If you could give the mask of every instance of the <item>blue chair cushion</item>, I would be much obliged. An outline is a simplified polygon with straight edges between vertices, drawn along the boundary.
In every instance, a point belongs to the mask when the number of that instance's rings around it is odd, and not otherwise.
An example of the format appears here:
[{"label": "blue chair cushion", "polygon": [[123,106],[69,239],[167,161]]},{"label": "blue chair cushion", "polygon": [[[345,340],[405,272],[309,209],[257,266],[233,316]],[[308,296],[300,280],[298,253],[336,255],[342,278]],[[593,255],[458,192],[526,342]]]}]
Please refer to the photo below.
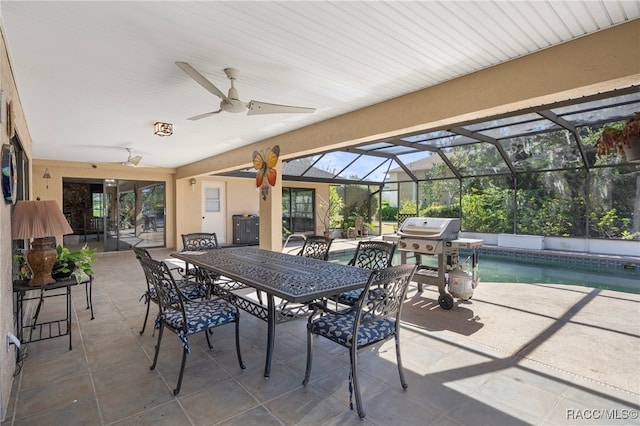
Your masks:
[{"label": "blue chair cushion", "polygon": [[[351,312],[346,314],[338,314],[328,313],[310,323],[309,328],[311,333],[323,336],[343,346],[351,347],[352,343],[355,312]],[[383,318],[371,322],[361,323],[358,331],[357,344],[357,348],[362,347],[375,342],[383,340],[395,333],[395,319]]]},{"label": "blue chair cushion", "polygon": [[351,306],[355,306],[362,293],[363,289],[358,289],[345,292],[338,295],[337,302],[343,304]]},{"label": "blue chair cushion", "polygon": [[[200,299],[206,296],[206,291],[200,283],[185,281],[176,283],[183,295],[190,299]],[[153,301],[157,301],[157,296],[155,287],[151,287],[149,290],[149,296]],[[177,296],[172,297],[172,302],[177,302]]]},{"label": "blue chair cushion", "polygon": [[168,309],[163,312],[162,319],[165,323],[177,331],[185,349],[190,352],[187,336],[224,324],[236,321],[237,317],[237,311],[234,306],[224,300],[218,299],[217,300],[195,301],[184,304],[185,313],[187,318],[186,334],[184,330],[183,316],[180,311],[173,309]]}]

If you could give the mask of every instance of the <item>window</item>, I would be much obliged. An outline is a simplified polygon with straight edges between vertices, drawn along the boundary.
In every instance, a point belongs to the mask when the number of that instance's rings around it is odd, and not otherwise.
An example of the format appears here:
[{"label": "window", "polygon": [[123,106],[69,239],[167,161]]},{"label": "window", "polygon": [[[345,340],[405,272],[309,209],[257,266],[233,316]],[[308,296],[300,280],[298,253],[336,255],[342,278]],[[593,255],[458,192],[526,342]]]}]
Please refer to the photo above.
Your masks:
[{"label": "window", "polygon": [[100,192],[101,193],[92,193],[92,217],[103,217],[103,213],[105,208],[105,202],[104,193]]},{"label": "window", "polygon": [[219,188],[205,188],[205,211],[209,213],[210,212],[220,212],[221,209],[220,190]]}]

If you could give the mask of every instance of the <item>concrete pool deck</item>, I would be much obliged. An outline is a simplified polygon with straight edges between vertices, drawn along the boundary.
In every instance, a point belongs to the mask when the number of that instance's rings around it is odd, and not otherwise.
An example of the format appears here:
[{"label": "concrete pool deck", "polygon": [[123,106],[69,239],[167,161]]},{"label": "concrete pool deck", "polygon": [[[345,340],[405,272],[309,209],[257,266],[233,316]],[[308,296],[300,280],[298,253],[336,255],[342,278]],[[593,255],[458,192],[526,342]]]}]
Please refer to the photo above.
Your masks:
[{"label": "concrete pool deck", "polygon": [[[413,285],[408,292],[409,299],[403,310],[403,319],[408,325],[432,334],[441,334],[486,346],[513,357],[527,359],[640,395],[640,295],[564,284],[536,284],[480,282],[470,301],[456,300],[454,308],[449,311],[441,309],[437,303],[438,287],[425,285],[422,294]],[[359,241],[355,240],[334,240],[331,252],[354,251]]]}]

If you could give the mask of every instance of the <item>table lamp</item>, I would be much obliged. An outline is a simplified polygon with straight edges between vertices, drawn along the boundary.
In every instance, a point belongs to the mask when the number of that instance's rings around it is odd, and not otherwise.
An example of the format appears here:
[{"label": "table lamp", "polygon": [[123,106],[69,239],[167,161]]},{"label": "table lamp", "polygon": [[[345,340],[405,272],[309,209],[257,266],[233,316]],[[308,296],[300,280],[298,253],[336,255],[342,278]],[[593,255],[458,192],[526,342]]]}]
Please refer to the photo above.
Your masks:
[{"label": "table lamp", "polygon": [[74,233],[55,200],[41,200],[34,201],[21,200],[16,203],[12,216],[11,225],[12,239],[34,239],[31,243],[31,249],[26,252],[25,257],[27,265],[33,274],[28,284],[32,286],[42,286],[56,282],[51,275],[52,270],[56,261],[57,252],[47,237],[69,234]]}]

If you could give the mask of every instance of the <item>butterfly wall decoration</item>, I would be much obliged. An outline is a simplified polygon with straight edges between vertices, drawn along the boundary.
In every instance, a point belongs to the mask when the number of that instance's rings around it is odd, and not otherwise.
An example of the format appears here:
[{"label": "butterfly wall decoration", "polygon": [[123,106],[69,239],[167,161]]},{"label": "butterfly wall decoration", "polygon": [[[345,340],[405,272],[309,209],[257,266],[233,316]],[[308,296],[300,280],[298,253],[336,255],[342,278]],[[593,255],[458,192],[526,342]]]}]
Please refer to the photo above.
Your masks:
[{"label": "butterfly wall decoration", "polygon": [[272,148],[268,148],[265,152],[261,153],[257,151],[253,151],[253,163],[254,167],[257,171],[256,176],[256,186],[260,188],[263,200],[265,200],[268,194],[269,186],[275,186],[277,175],[275,168],[279,157],[280,151],[279,145],[276,145]]}]

